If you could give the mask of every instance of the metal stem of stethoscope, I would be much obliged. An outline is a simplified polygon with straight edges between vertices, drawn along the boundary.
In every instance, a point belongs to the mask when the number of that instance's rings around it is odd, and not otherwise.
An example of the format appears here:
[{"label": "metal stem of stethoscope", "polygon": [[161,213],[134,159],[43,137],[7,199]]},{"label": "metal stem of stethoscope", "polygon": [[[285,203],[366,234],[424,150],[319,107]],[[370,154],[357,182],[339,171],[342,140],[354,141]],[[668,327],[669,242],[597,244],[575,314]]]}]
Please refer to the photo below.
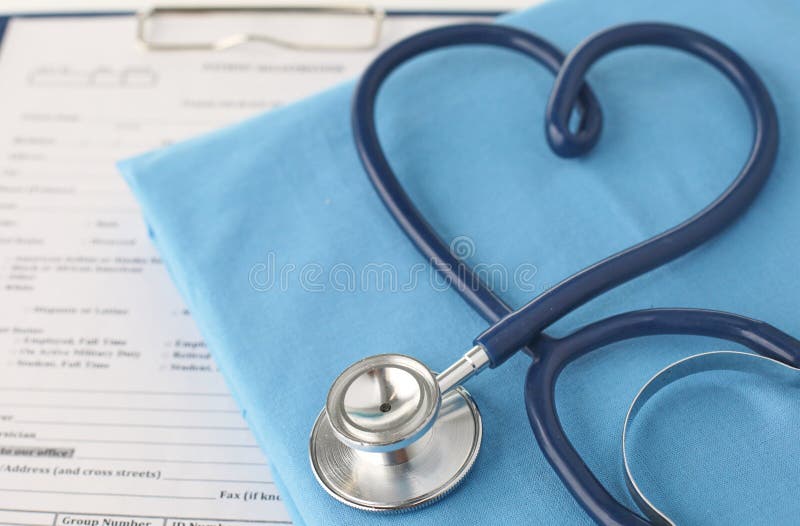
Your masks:
[{"label": "metal stem of stethoscope", "polygon": [[[672,524],[639,492],[628,469],[626,478],[638,503],[653,522],[644,519],[615,500],[596,479],[567,439],[556,414],[554,398],[556,378],[567,364],[582,354],[616,341],[655,334],[692,334],[724,338],[747,346],[768,358],[794,367],[800,366],[800,342],[767,324],[728,313],[687,309],[654,309],[627,313],[601,320],[558,340],[541,331],[563,315],[610,289],[682,255],[714,236],[744,211],[755,197],[771,172],[778,146],[777,116],[771,98],[757,75],[736,53],[710,37],[688,29],[664,24],[633,24],[610,29],[588,38],[565,60],[557,49],[534,35],[508,27],[474,24],[430,30],[410,38],[384,52],[366,71],[356,91],[353,106],[353,129],[362,162],[383,203],[416,246],[478,312],[493,324],[464,356],[438,375],[410,356],[388,354],[369,357],[349,367],[336,379],[312,432],[309,449],[313,470],[322,486],[333,496],[351,506],[372,510],[398,510],[434,502],[461,481],[473,464],[482,439],[481,419],[473,400],[460,384],[487,367],[496,367],[523,346],[538,360],[529,369],[525,389],[529,421],[543,453],[576,499],[597,522],[608,525]],[[468,266],[455,256],[418,211],[397,180],[380,146],[374,120],[375,99],[382,82],[400,63],[429,50],[459,44],[491,44],[519,51],[559,74],[548,106],[546,131],[550,145],[559,155],[572,156],[588,151],[598,140],[602,120],[599,105],[582,79],[590,66],[605,53],[630,45],[643,44],[675,47],[706,60],[729,78],[747,102],[755,129],[753,146],[744,167],[725,192],[699,213],[669,230],[599,262],[568,278],[514,313]],[[670,370],[684,372],[715,365],[728,365],[732,357],[714,357]],[[662,382],[654,379],[635,400],[630,417]],[[569,118],[576,103],[583,110],[577,132],[569,131]]]},{"label": "metal stem of stethoscope", "polygon": [[445,392],[453,387],[461,384],[487,367],[490,362],[489,357],[484,348],[480,345],[476,345],[469,350],[459,359],[437,376],[437,380],[442,391]]}]

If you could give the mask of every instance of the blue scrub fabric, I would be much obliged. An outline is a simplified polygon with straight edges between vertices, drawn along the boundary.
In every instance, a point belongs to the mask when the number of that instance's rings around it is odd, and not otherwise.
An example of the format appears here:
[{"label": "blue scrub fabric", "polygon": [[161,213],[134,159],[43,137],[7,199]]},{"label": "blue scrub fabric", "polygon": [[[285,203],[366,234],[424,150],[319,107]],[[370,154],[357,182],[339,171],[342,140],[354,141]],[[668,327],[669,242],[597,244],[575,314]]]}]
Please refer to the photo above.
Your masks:
[{"label": "blue scrub fabric", "polygon": [[[246,122],[120,163],[120,167],[138,199],[153,238],[255,434],[278,474],[298,525],[591,524],[589,518],[562,485],[534,442],[523,404],[523,379],[530,360],[521,354],[467,384],[482,412],[485,430],[482,451],[466,481],[442,502],[410,513],[377,515],[351,509],[327,496],[308,468],[307,439],[334,377],[348,365],[366,355],[389,352],[414,355],[439,371],[463,352],[487,324],[438,278],[388,215],[363,172],[354,147],[349,119],[352,81],[311,98],[252,118]],[[621,50],[601,60],[588,74],[606,115],[603,136],[593,153],[571,161],[556,157],[545,144],[543,114],[553,76],[532,61],[509,51],[473,46],[436,51],[401,67],[381,90],[377,113],[380,135],[390,160],[410,195],[436,228],[516,307],[596,260],[657,233],[700,210],[726,187],[744,163],[753,136],[744,101],[722,75],[698,60],[676,51],[649,47]],[[708,33],[736,49],[760,74],[776,100],[781,126],[781,147],[774,173],[753,207],[720,236],[685,257],[598,298],[555,324],[549,332],[559,335],[603,317],[633,309],[676,306],[723,309],[765,320],[799,335],[800,183],[800,60],[800,5],[793,1],[556,0],[499,20],[538,33],[568,51],[594,31],[635,20],[683,24]],[[680,524],[795,524],[800,510],[797,488],[800,459],[800,411],[798,383],[775,382],[741,373],[706,373],[677,383],[650,401],[632,432],[633,467],[649,497]],[[633,340],[596,351],[567,367],[557,387],[559,417],[579,452],[612,494],[633,507],[624,485],[619,441],[625,412],[640,385],[664,366],[691,353],[740,347],[709,339],[670,336]]]}]

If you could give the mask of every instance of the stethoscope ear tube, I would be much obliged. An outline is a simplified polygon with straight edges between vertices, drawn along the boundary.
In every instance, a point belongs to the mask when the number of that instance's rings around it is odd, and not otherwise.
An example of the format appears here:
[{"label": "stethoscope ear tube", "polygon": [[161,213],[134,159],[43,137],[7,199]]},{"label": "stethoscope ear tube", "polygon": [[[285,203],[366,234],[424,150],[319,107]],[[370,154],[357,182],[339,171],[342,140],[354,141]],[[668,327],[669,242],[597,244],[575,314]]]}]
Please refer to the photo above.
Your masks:
[{"label": "stethoscope ear tube", "polygon": [[[559,374],[569,363],[594,350],[613,343],[643,336],[676,334],[702,336],[723,339],[743,345],[766,358],[796,369],[800,366],[800,341],[768,324],[742,316],[725,312],[694,309],[649,309],[621,314],[591,324],[562,339],[547,338],[542,344],[545,350],[540,361],[530,366],[525,383],[525,397],[528,416],[534,434],[544,455],[557,472],[568,489],[598,523],[606,526],[655,525],[672,525],[667,517],[644,499],[640,504],[643,510],[651,516],[649,522],[615,500],[588,468],[569,440],[558,418],[555,400],[555,387]],[[689,361],[684,367],[697,364]]]}]

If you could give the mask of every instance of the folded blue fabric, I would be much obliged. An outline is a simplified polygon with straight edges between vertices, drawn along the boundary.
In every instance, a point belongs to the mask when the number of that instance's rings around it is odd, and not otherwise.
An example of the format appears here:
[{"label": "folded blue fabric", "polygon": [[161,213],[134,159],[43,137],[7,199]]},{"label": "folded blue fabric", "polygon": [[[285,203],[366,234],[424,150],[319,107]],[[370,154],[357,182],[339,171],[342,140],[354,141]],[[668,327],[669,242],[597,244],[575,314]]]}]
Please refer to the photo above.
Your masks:
[{"label": "folded blue fabric", "polygon": [[[484,443],[474,469],[462,486],[440,503],[408,514],[376,515],[350,509],[329,497],[317,484],[307,462],[307,436],[336,374],[362,356],[390,351],[414,355],[439,371],[464,351],[487,324],[452,291],[446,289],[388,215],[362,171],[351,137],[348,108],[354,84],[347,83],[317,96],[214,133],[129,160],[119,165],[137,197],[163,257],[283,486],[298,525],[431,524],[588,524],[589,520],[542,457],[529,429],[521,395],[528,358],[521,355],[467,384],[484,416]],[[553,77],[541,67],[514,53],[477,46],[437,51],[404,66],[388,81],[378,101],[379,130],[388,156],[407,189],[434,226],[474,264],[483,263],[494,286],[516,307],[582,267],[677,223],[710,202],[738,172],[750,146],[752,130],[744,104],[727,80],[703,63],[675,51],[647,47],[622,51],[602,60],[588,76],[606,115],[603,137],[593,153],[576,161],[557,158],[543,140],[543,112]],[[550,329],[560,335],[593,320],[626,310],[658,306],[702,307],[729,310],[768,321],[799,335],[797,262],[800,257],[800,157],[795,146],[799,142],[800,5],[789,1],[604,0],[557,0],[501,20],[538,33],[567,51],[588,35],[610,25],[642,20],[672,22],[703,30],[739,51],[762,77],[776,100],[782,129],[780,153],[773,177],[746,216],[714,240],[680,260],[609,293],[573,313]],[[740,373],[714,373],[683,380],[651,401],[633,432],[634,466],[649,497],[680,524],[795,524],[800,508],[796,493],[800,441],[797,385],[778,385]],[[619,441],[625,410],[639,387],[660,368],[686,355],[732,345],[699,338],[661,337],[626,342],[592,354],[569,366],[557,388],[560,418],[578,450],[609,491],[633,507],[623,483]]]}]

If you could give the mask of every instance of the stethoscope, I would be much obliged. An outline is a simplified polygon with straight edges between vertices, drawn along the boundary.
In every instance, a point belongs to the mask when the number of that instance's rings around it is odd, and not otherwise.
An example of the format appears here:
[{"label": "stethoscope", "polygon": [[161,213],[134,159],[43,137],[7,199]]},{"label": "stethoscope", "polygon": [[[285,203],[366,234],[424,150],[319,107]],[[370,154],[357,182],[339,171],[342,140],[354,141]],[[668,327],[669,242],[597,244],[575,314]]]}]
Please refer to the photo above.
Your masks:
[{"label": "stethoscope", "polygon": [[[639,409],[656,391],[682,377],[711,369],[734,369],[781,375],[800,366],[800,341],[765,323],[726,312],[679,308],[632,311],[597,321],[562,338],[553,338],[542,331],[571,311],[608,290],[687,253],[720,232],[750,205],[770,174],[778,147],[778,121],[771,97],[756,73],[730,48],[702,33],[673,25],[646,23],[614,27],[591,36],[565,58],[557,48],[531,33],[500,25],[466,24],[430,30],[407,39],[385,51],[365,72],[356,89],[352,110],[352,126],[358,153],[370,180],[392,216],[425,257],[492,326],[477,337],[469,351],[439,375],[412,357],[395,354],[374,355],[350,366],[333,382],[325,405],[312,430],[309,447],[313,472],[325,490],[343,503],[366,510],[400,510],[432,503],[454,488],[470,470],[481,444],[482,426],[477,406],[461,384],[485,368],[498,367],[521,348],[534,359],[525,382],[525,398],[530,424],[542,451],[573,496],[598,523],[606,525],[673,524],[639,490],[627,461],[625,437]],[[514,312],[442,240],[421,214],[399,183],[382,150],[375,127],[375,98],[384,80],[398,65],[429,50],[463,44],[486,44],[508,48],[527,55],[558,75],[546,111],[546,135],[551,148],[564,158],[584,154],[596,144],[602,127],[601,108],[583,77],[592,64],[608,52],[634,45],[656,45],[681,49],[710,63],[734,84],[748,105],[754,127],[753,145],[743,169],[726,190],[702,211],[667,231],[598,262],[568,278]],[[588,352],[621,340],[657,334],[679,334],[715,337],[741,344],[760,354],[721,351],[692,356],[666,368],[643,387],[630,407],[623,431],[623,453],[627,483],[633,497],[649,521],[617,502],[596,478],[573,447],[560,424],[555,405],[555,382],[566,365]],[[577,131],[570,131],[570,117],[576,104],[581,112]]]}]

